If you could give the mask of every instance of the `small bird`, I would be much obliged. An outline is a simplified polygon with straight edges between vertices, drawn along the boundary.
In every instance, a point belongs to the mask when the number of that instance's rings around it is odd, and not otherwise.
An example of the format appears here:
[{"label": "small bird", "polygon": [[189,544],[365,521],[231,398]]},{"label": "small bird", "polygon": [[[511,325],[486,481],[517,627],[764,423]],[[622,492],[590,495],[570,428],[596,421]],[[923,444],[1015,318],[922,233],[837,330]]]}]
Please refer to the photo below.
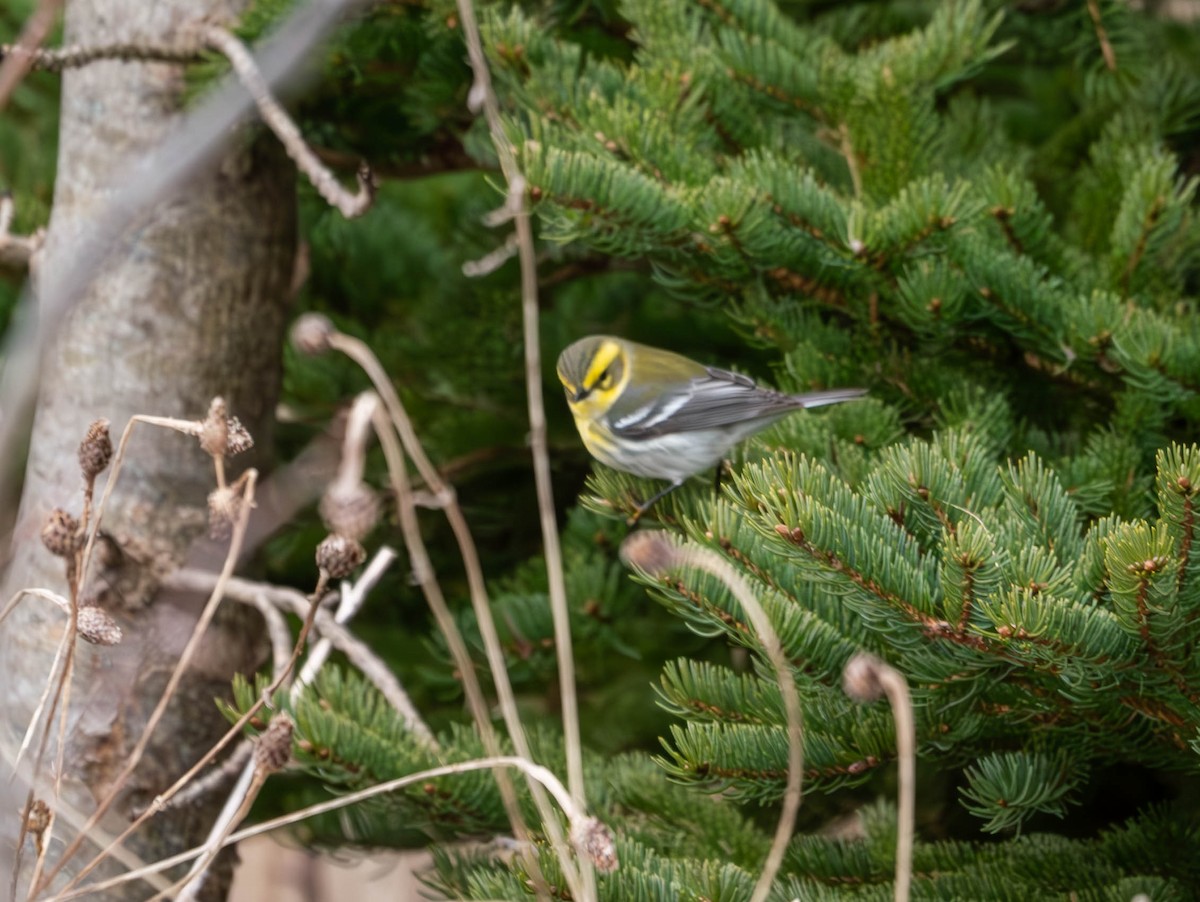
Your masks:
[{"label": "small bird", "polygon": [[693,475],[719,464],[732,446],[793,411],[851,400],[865,395],[865,389],[845,388],[794,395],[758,387],[750,377],[703,365],[676,353],[605,335],[592,335],[574,342],[561,353],[556,368],[578,431],[588,451],[603,464],[638,476],[667,480],[670,484],[638,507],[629,521],[631,526],[658,501]]}]

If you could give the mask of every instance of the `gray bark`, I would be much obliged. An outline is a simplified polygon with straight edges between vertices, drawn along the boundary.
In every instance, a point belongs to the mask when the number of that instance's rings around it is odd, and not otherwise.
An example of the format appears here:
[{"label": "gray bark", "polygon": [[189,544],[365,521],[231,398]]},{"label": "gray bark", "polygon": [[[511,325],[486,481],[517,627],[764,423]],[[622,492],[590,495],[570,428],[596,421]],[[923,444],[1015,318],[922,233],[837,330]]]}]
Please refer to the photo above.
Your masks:
[{"label": "gray bark", "polygon": [[[104,416],[111,421],[114,441],[134,413],[202,419],[212,397],[220,394],[264,449],[278,389],[287,290],[295,249],[294,177],[291,166],[269,137],[257,139],[235,134],[218,164],[188,185],[174,201],[147,212],[76,305],[46,357],[4,599],[19,587],[42,586],[66,594],[65,568],[40,545],[40,529],[52,507],[80,513],[82,494],[76,450],[90,421]],[[138,425],[103,524],[121,548],[105,571],[98,598],[125,630],[125,642],[111,649],[79,642],[65,773],[69,798],[86,812],[107,792],[138,737],[194,624],[202,599],[165,596],[155,584],[163,569],[196,555],[196,541],[205,531],[206,494],[215,486],[212,462],[191,437]],[[109,176],[160,140],[180,115],[183,74],[180,66],[105,61],[64,75],[58,169],[43,272],[70,258],[73,243],[106,198]],[[192,764],[227,727],[212,703],[214,695],[226,695],[234,671],[252,672],[262,660],[262,638],[239,611],[220,616],[136,774],[103,826],[115,832],[128,823],[131,809],[150,800]],[[20,738],[44,684],[65,617],[48,603],[27,598],[0,630],[4,708],[0,729],[10,747]],[[169,40],[197,18],[228,19],[230,3],[212,0],[74,0],[67,6],[65,43]],[[193,807],[158,817],[133,847],[148,860],[195,844],[211,821],[211,811]],[[8,806],[0,816],[0,843],[9,844],[16,828]],[[263,464],[257,451],[232,465]],[[55,845],[73,835],[60,821]],[[87,844],[75,864],[89,860],[96,849]],[[144,883],[130,897],[148,896]]]}]

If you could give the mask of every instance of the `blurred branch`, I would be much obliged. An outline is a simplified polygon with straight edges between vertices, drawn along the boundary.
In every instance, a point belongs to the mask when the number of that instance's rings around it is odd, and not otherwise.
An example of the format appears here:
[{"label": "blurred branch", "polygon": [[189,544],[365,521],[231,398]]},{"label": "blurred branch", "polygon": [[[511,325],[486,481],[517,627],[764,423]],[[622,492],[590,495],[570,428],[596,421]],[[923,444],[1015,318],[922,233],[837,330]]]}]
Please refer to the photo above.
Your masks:
[{"label": "blurred branch", "polygon": [[[39,4],[27,21],[17,42],[18,47],[23,49],[39,47],[51,31],[64,0],[40,0]],[[6,54],[0,66],[0,111],[6,106],[9,98],[29,70],[29,54]]]}]

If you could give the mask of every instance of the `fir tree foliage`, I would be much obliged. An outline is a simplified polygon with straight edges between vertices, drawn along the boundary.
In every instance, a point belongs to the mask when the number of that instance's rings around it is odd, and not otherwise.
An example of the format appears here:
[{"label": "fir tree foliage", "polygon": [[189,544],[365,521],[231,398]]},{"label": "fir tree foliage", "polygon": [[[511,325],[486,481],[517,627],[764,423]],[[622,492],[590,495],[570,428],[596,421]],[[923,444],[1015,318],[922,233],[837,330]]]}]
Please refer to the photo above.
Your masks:
[{"label": "fir tree foliage", "polygon": [[[914,898],[1186,899],[1196,885],[1197,824],[1183,807],[1149,807],[1121,824],[1057,835],[1106,775],[1133,768],[1194,788],[1200,759],[1199,594],[1195,507],[1200,486],[1200,322],[1195,303],[1200,246],[1193,147],[1200,122],[1200,37],[1118,3],[1007,5],[980,1],[776,4],[765,0],[625,0],[614,17],[608,4],[504,4],[481,10],[485,47],[549,259],[618,262],[697,313],[722,315],[744,343],[748,368],[767,362],[772,383],[791,391],[846,385],[869,387],[868,399],[787,418],[740,447],[719,494],[697,480],[656,505],[658,525],[723,556],[750,582],[789,658],[803,705],[806,807],[862,784],[883,787],[897,752],[887,704],[852,704],[839,688],[845,662],[866,649],[904,673],[912,693],[922,771],[959,774],[956,802],[975,824],[952,840],[916,842]],[[617,834],[621,868],[599,879],[605,900],[748,899],[770,842],[769,822],[786,780],[787,740],[782,702],[758,638],[726,585],[699,570],[629,579],[614,559],[624,517],[661,485],[597,466],[563,532],[569,595],[585,693],[589,803]],[[338,792],[482,752],[468,728],[445,726],[439,754],[420,749],[362,679],[334,668],[294,704],[300,766]],[[363,22],[399,33],[348,31],[333,64],[349,82],[387,78],[355,61],[387,50],[411,63],[401,104],[417,155],[455,140],[492,166],[477,126],[436,112],[466,91],[452,2],[375,6]],[[890,802],[860,809],[851,837],[805,831],[792,841],[772,899],[891,898],[896,826]],[[414,829],[431,838],[492,836],[507,829],[490,774],[443,778],[355,809],[353,839],[366,843],[412,843]],[[528,707],[553,673],[553,643],[540,560],[491,584],[508,665]],[[430,884],[451,898],[524,898],[532,891],[518,858],[441,849]],[[637,742],[626,715],[631,696],[656,700],[658,749],[600,756]],[[325,262],[351,261],[370,239],[321,223]],[[373,146],[371,129],[354,130],[368,98],[327,129],[330,145]],[[438,638],[421,673],[443,699],[458,696]],[[534,730],[538,759],[560,770],[563,753],[551,730]],[[479,382],[450,367],[444,396],[462,400]],[[551,303],[547,330],[565,341],[579,336]],[[497,362],[512,342],[480,336],[483,361]],[[542,869],[553,883],[560,871],[548,847],[537,846]],[[383,246],[412,222],[400,217],[374,236]],[[319,297],[351,292],[330,280]],[[459,618],[477,648],[473,616]],[[255,698],[240,685],[236,711]]]}]

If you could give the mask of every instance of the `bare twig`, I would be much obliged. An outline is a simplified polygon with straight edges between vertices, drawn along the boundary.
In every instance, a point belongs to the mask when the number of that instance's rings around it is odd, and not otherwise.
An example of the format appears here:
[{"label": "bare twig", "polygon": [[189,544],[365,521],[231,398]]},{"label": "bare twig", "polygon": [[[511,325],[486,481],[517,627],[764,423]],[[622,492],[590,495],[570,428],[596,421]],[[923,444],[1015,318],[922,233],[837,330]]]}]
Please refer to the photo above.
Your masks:
[{"label": "bare twig", "polygon": [[[228,845],[372,798],[439,777],[501,767],[516,768],[548,790],[562,808],[570,823],[572,841],[581,855],[587,857],[599,869],[611,872],[618,864],[612,834],[605,825],[578,807],[570,794],[551,771],[526,759],[513,756],[496,756],[437,767],[381,783],[235,832],[225,838],[222,845]],[[91,893],[103,891],[157,873],[193,859],[203,853],[203,848],[197,848],[164,859],[139,870],[55,895],[46,902],[62,902]]]},{"label": "bare twig", "polygon": [[910,696],[904,675],[869,653],[858,653],[847,663],[843,676],[844,689],[849,696],[859,701],[873,701],[885,693],[892,708],[895,724],[899,765],[899,795],[894,896],[895,902],[907,902],[911,887],[915,808],[915,725]]},{"label": "bare twig", "polygon": [[253,760],[247,762],[243,779],[227,800],[203,847],[203,853],[193,864],[188,873],[169,889],[160,892],[147,902],[154,902],[169,895],[177,888],[176,902],[192,902],[202,887],[208,874],[208,868],[221,850],[228,835],[245,819],[267,778],[284,767],[291,758],[294,724],[289,714],[281,712],[274,715],[269,725],[255,740]]},{"label": "bare twig", "polygon": [[[447,484],[426,455],[388,374],[365,342],[337,331],[327,318],[311,314],[299,319],[293,329],[293,342],[307,353],[321,353],[331,349],[344,353],[364,369],[382,400],[395,430],[422,478],[446,516],[459,548],[467,579],[469,594],[509,736],[520,757],[532,758],[516,704],[490,605],[479,558],[469,526],[452,487]],[[558,823],[551,817],[547,797],[537,784],[531,784],[532,794],[550,839],[558,847],[563,844]],[[396,470],[396,463],[389,458],[389,471],[392,479],[407,482],[407,474]],[[570,859],[563,859],[564,876],[571,880],[573,867]],[[478,724],[485,741],[491,726],[488,720]],[[386,430],[379,430],[380,441],[387,455]],[[445,626],[458,630],[451,619]],[[474,676],[463,672],[464,681]],[[397,488],[398,499],[406,494]],[[419,529],[413,534],[419,538]]]},{"label": "bare twig", "polygon": [[240,40],[227,30],[216,26],[203,28],[201,33],[206,43],[224,54],[255,103],[263,120],[282,143],[288,155],[308,178],[318,193],[348,219],[360,216],[370,208],[375,194],[374,179],[364,162],[357,171],[358,192],[355,196],[347,193],[330,170],[326,168],[304,141],[300,131],[272,94],[247,48]]},{"label": "bare twig", "polygon": [[31,47],[22,41],[17,44],[0,44],[0,55],[6,62],[17,61],[30,70],[57,73],[68,69],[79,68],[103,60],[117,60],[131,62],[194,63],[203,60],[202,46],[197,40],[185,40],[169,43],[147,42],[119,42],[91,45],[74,45],[58,48]]},{"label": "bare twig", "polygon": [[177,793],[168,803],[164,803],[163,808],[183,806],[216,790],[220,785],[238,777],[253,751],[253,743],[244,739],[219,766],[209,773],[192,781]]},{"label": "bare twig", "polygon": [[277,676],[284,668],[289,657],[292,644],[292,638],[287,624],[277,607],[270,602],[265,596],[260,593],[252,597],[251,603],[260,612],[266,624],[272,651],[272,667],[273,675]]},{"label": "bare twig", "polygon": [[795,820],[801,801],[803,770],[802,711],[791,669],[778,636],[746,580],[725,560],[707,548],[691,545],[679,547],[663,532],[645,531],[632,534],[622,545],[621,554],[627,562],[653,576],[660,576],[671,570],[693,568],[708,572],[726,585],[750,621],[775,672],[786,715],[788,738],[788,772],[782,808],[774,839],[751,897],[751,902],[763,902],[768,896],[794,829]]}]

